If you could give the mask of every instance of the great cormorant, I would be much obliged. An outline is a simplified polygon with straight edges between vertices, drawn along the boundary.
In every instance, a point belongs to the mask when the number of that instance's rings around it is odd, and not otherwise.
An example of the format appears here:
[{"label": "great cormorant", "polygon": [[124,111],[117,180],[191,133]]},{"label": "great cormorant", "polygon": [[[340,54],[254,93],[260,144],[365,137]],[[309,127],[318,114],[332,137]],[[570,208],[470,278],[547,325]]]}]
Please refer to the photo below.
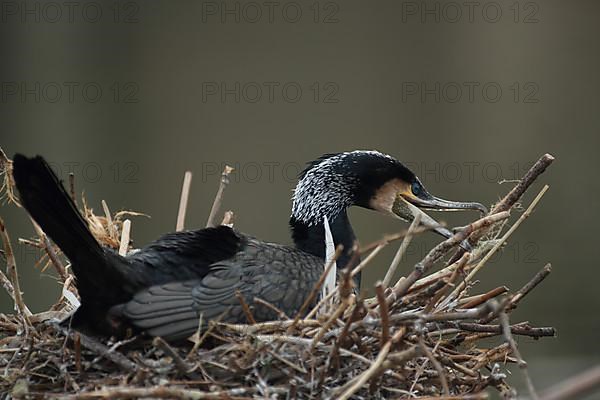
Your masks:
[{"label": "great cormorant", "polygon": [[[58,246],[70,261],[82,304],[73,316],[72,327],[102,335],[121,334],[128,329],[173,341],[186,338],[197,330],[200,314],[205,321],[221,316],[224,321],[239,323],[247,321],[236,291],[241,293],[257,321],[277,319],[276,312],[252,299],[256,297],[266,300],[292,317],[298,311],[323,272],[325,254],[324,217],[328,220],[335,245],[342,245],[345,250],[337,262],[342,268],[350,260],[355,237],[347,215],[347,207],[360,206],[411,221],[421,212],[424,224],[435,222],[419,209],[430,208],[442,210],[473,209],[485,212],[485,207],[478,203],[464,203],[441,200],[428,193],[414,173],[393,157],[374,151],[354,151],[325,155],[309,164],[301,174],[294,192],[290,224],[295,247],[264,242],[225,226],[169,233],[138,251],[124,257],[100,245],[89,230],[86,222],[59,180],[42,157],[28,158],[19,154],[15,155],[13,173],[22,204],[41,228]],[[434,230],[446,237],[452,235],[449,230],[437,226]]]}]

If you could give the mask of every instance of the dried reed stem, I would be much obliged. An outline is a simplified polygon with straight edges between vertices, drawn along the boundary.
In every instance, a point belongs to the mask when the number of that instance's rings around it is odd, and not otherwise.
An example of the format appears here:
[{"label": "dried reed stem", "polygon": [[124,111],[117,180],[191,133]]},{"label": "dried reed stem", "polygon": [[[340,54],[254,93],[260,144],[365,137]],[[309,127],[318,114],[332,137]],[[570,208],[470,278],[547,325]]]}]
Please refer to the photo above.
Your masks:
[{"label": "dried reed stem", "polygon": [[224,191],[226,187],[229,183],[229,176],[234,169],[229,166],[225,166],[221,176],[220,184],[216,195],[207,221],[206,227],[212,227],[216,226],[217,222],[217,215],[221,205]]},{"label": "dried reed stem", "polygon": [[129,247],[130,237],[131,225],[131,221],[127,218],[123,223],[121,233],[120,243],[119,247],[118,254],[122,256],[126,256]]},{"label": "dried reed stem", "polygon": [[176,231],[180,231],[184,230],[185,226],[185,220],[190,190],[192,178],[192,171],[186,171],[184,175],[178,211],[176,225]]}]

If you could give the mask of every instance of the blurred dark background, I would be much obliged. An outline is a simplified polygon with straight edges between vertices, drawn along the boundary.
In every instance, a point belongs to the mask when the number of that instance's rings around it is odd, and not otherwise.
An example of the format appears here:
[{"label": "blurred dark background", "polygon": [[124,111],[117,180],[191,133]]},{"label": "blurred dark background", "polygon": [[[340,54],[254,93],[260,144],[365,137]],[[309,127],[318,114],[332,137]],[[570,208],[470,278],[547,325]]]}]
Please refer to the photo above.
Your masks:
[{"label": "blurred dark background", "polygon": [[[595,252],[598,186],[597,171],[600,50],[598,46],[600,3],[593,1],[509,1],[472,3],[432,1],[232,2],[210,1],[170,2],[84,2],[2,1],[0,27],[3,41],[0,110],[0,144],[10,158],[15,152],[44,155],[64,180],[74,171],[78,193],[84,191],[90,205],[101,214],[100,200],[105,199],[112,210],[129,209],[149,214],[152,218],[134,217],[132,235],[138,247],[174,228],[183,173],[188,169],[194,172],[186,226],[204,226],[225,162],[237,168],[226,191],[224,207],[236,211],[236,228],[267,240],[290,243],[287,223],[295,177],[306,162],[324,153],[356,149],[377,149],[395,156],[413,168],[431,192],[445,198],[494,203],[513,186],[509,181],[519,178],[542,153],[551,152],[557,159],[522,201],[526,206],[545,182],[551,187],[533,215],[518,229],[503,252],[479,274],[478,292],[504,284],[516,290],[549,261],[554,265],[553,274],[522,303],[512,318],[558,328],[557,339],[517,339],[539,389],[600,362],[598,338],[600,302],[595,292],[600,275]],[[52,272],[41,273],[33,267],[39,253],[15,242],[34,234],[24,211],[6,204],[0,210],[14,242],[25,300],[33,311],[44,311],[60,295]],[[407,226],[363,210],[351,210],[354,228],[363,244]],[[400,268],[404,274],[439,239],[432,234],[416,238]],[[366,274],[365,289],[381,276],[396,249],[395,244],[382,254]],[[454,226],[466,223],[477,215],[465,213],[436,215]],[[7,294],[0,290],[0,313],[13,310]],[[521,375],[515,368],[512,380],[520,385]]]}]

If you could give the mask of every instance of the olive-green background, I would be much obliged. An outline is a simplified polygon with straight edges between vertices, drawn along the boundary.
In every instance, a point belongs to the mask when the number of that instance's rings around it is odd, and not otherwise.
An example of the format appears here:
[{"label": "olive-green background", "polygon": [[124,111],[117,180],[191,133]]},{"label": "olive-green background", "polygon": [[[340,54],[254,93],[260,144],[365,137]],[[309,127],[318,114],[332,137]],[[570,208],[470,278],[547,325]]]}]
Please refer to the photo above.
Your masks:
[{"label": "olive-green background", "polygon": [[[498,181],[516,179],[542,154],[549,151],[558,159],[523,199],[526,206],[545,182],[551,187],[532,216],[517,230],[504,252],[479,275],[478,291],[504,284],[516,290],[547,262],[553,262],[553,274],[524,301],[511,318],[558,328],[557,339],[517,339],[539,389],[600,362],[597,245],[598,201],[597,159],[599,115],[599,2],[516,2],[512,0],[466,5],[462,2],[382,1],[286,2],[75,2],[71,8],[60,2],[3,2],[0,26],[3,41],[0,110],[0,144],[10,157],[16,152],[44,155],[64,179],[73,169],[78,192],[84,191],[91,207],[100,212],[100,200],[105,198],[112,210],[130,209],[150,214],[152,219],[134,218],[132,234],[139,246],[174,228],[182,176],[186,169],[194,171],[187,222],[188,227],[204,226],[218,183],[218,173],[225,162],[237,167],[223,205],[236,211],[236,228],[268,240],[290,243],[287,224],[294,178],[302,164],[324,153],[356,149],[379,149],[411,165],[431,192],[445,198],[493,203],[512,186]],[[60,289],[51,275],[34,269],[35,251],[16,245],[16,238],[34,235],[24,211],[5,204],[0,210],[15,244],[25,299],[33,311],[45,310],[57,297]],[[362,244],[407,225],[364,210],[351,210],[352,223]],[[439,237],[427,235],[417,238],[401,268],[403,274]],[[395,245],[382,254],[366,274],[364,288],[381,276],[396,249]],[[451,224],[464,224],[477,215],[468,212],[435,215]],[[7,295],[0,292],[0,312],[13,309]],[[520,372],[515,368],[512,381],[521,384]]]}]

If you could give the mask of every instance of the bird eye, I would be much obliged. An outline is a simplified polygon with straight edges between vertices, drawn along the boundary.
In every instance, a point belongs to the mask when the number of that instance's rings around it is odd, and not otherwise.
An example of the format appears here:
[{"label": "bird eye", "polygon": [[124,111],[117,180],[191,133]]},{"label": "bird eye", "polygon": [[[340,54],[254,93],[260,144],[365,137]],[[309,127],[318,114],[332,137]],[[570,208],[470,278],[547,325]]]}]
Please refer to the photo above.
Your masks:
[{"label": "bird eye", "polygon": [[420,196],[422,190],[422,186],[420,185],[418,181],[414,181],[411,186],[411,190],[413,194],[414,195],[418,197]]}]

